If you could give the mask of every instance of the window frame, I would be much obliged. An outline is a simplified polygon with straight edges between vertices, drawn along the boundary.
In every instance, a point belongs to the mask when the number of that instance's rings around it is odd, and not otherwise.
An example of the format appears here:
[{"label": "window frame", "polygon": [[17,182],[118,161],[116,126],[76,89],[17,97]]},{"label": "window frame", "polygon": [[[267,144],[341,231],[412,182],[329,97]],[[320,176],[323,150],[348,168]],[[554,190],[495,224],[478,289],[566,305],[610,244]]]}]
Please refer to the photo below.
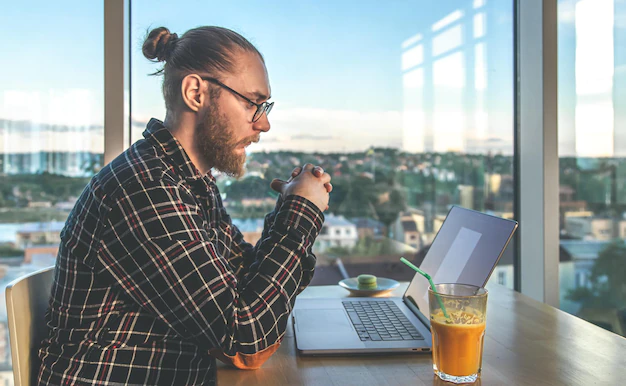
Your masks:
[{"label": "window frame", "polygon": [[514,113],[515,125],[514,152],[515,166],[516,218],[520,224],[517,234],[516,289],[533,298],[558,308],[559,303],[559,188],[558,128],[557,113],[558,105],[557,70],[557,0],[515,0],[514,34],[515,38],[515,108]]},{"label": "window frame", "polygon": [[[515,218],[521,223],[515,236],[514,289],[531,297],[554,306],[558,307],[559,291],[558,277],[559,251],[558,219],[559,215],[558,177],[557,106],[557,0],[513,0],[514,28],[514,138]],[[130,101],[132,94],[129,72],[131,63],[130,48],[131,35],[130,20],[132,0],[106,0],[104,4],[105,68],[105,125],[105,165],[130,146]]]},{"label": "window frame", "polygon": [[109,163],[130,146],[130,98],[131,94],[130,83],[130,64],[131,57],[129,48],[131,39],[130,32],[130,13],[131,7],[130,0],[105,0],[104,5],[104,133],[104,165]]}]

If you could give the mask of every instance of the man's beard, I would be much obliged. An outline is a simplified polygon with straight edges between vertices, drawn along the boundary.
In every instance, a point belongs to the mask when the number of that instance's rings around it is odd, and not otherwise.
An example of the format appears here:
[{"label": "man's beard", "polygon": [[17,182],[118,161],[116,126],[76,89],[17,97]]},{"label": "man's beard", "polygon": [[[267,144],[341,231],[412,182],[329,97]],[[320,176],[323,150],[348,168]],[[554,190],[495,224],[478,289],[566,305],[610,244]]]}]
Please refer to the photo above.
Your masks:
[{"label": "man's beard", "polygon": [[242,177],[244,173],[244,166],[246,159],[246,153],[240,154],[235,153],[235,149],[239,146],[251,142],[258,142],[258,135],[249,137],[235,143],[233,131],[229,128],[227,118],[219,115],[217,106],[213,105],[208,109],[204,118],[196,130],[196,138],[201,154],[206,164],[230,176],[238,178]]}]

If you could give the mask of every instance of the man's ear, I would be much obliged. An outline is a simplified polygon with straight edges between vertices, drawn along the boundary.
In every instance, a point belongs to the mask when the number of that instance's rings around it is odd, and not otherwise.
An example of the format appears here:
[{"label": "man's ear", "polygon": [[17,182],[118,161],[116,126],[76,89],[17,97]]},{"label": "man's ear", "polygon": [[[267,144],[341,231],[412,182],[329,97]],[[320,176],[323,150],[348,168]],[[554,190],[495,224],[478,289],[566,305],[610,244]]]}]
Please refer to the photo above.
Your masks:
[{"label": "man's ear", "polygon": [[185,105],[191,110],[195,112],[199,111],[204,101],[208,94],[206,89],[208,88],[207,82],[203,81],[197,74],[189,74],[182,79],[181,88],[182,99]]}]

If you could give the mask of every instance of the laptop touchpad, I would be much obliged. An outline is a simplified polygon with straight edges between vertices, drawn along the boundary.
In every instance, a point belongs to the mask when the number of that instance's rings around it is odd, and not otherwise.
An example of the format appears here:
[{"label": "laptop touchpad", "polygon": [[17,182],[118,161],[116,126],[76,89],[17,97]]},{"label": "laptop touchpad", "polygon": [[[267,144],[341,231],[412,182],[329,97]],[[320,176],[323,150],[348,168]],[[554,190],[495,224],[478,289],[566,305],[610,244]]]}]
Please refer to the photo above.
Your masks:
[{"label": "laptop touchpad", "polygon": [[352,330],[352,325],[344,311],[339,309],[306,309],[300,310],[296,309],[295,312],[297,326],[299,331],[316,332],[335,332],[348,331]]}]

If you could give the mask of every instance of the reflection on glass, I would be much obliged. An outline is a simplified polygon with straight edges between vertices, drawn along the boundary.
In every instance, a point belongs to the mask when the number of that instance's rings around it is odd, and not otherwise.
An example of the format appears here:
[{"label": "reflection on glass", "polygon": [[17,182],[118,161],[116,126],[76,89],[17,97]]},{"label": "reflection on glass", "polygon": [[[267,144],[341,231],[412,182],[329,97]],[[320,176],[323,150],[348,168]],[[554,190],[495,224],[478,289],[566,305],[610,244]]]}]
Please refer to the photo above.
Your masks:
[{"label": "reflection on glass", "polygon": [[[141,36],[149,26],[163,25],[180,34],[194,26],[211,23],[231,28],[249,37],[265,56],[276,106],[270,118],[271,130],[261,136],[260,142],[250,147],[246,176],[239,180],[218,176],[218,183],[229,212],[248,240],[253,243],[261,236],[263,214],[272,209],[275,201],[267,187],[272,179],[288,176],[295,167],[307,162],[319,164],[332,175],[334,188],[324,227],[314,246],[318,260],[313,284],[335,284],[346,274],[352,277],[364,272],[405,281],[413,276],[399,261],[401,254],[419,265],[451,205],[455,204],[509,218],[513,217],[513,1],[465,0],[450,2],[414,1],[393,8],[377,2],[365,2],[356,7],[348,2],[302,4],[278,1],[257,9],[254,18],[243,19],[234,5],[222,4],[218,7],[194,3],[194,16],[143,0],[133,0],[131,30]],[[149,117],[164,118],[159,78],[146,76],[159,68],[142,59],[139,41],[134,42],[131,74],[134,94],[133,101],[133,141],[138,139]],[[513,247],[509,247],[492,279],[506,286],[513,287]],[[321,15],[334,15],[323,25],[318,22]]]},{"label": "reflection on glass", "polygon": [[624,115],[626,88],[626,52],[624,45],[626,26],[622,21],[626,15],[626,4],[620,1],[608,0],[563,0],[558,3],[559,26],[559,126],[561,259],[559,276],[561,309],[621,335],[626,335],[626,296],[624,296],[626,247],[623,242],[626,237],[626,129]]},{"label": "reflection on glass", "polygon": [[75,2],[69,7],[60,7],[55,3],[37,1],[28,3],[12,2],[10,6],[3,6],[0,15],[0,35],[12,37],[3,41],[3,56],[0,82],[0,385],[13,385],[9,347],[4,289],[9,282],[32,271],[54,264],[59,243],[60,232],[72,207],[91,176],[102,167],[104,142],[103,121],[103,1]]}]

